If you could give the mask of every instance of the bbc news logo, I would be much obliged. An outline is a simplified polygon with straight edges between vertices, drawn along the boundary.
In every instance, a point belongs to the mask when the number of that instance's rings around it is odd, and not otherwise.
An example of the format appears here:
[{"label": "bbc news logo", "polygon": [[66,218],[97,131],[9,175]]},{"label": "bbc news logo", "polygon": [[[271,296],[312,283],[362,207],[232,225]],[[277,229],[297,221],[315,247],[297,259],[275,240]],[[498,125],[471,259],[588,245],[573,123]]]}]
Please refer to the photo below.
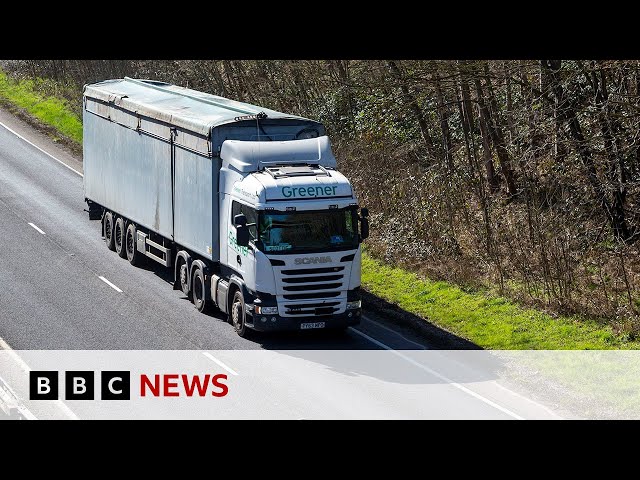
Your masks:
[{"label": "bbc news logo", "polygon": [[[64,384],[65,400],[95,400],[95,371],[64,371]],[[130,371],[125,371],[100,371],[101,400],[130,400]],[[31,371],[29,384],[30,400],[57,400],[59,396],[59,371]]]},{"label": "bbc news logo", "polygon": [[[158,374],[151,375],[141,374],[139,378],[139,386],[138,391],[140,397],[191,397],[196,396],[203,397],[210,396],[219,398],[228,395],[227,374],[218,374],[214,375]],[[127,371],[100,371],[100,400],[131,400],[131,373]],[[95,371],[64,371],[64,392],[66,400],[95,400]],[[29,379],[29,400],[59,400],[59,371],[31,371]]]}]

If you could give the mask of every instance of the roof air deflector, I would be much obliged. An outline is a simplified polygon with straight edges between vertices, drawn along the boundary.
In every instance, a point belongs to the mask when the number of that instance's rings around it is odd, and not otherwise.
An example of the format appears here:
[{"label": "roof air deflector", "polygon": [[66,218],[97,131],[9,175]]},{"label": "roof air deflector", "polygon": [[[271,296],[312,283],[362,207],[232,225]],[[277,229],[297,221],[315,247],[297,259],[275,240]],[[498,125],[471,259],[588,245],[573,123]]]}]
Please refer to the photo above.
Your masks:
[{"label": "roof air deflector", "polygon": [[330,176],[330,175],[325,168],[319,165],[288,165],[284,166],[265,167],[265,171],[271,175],[274,179],[290,177],[311,176]]}]

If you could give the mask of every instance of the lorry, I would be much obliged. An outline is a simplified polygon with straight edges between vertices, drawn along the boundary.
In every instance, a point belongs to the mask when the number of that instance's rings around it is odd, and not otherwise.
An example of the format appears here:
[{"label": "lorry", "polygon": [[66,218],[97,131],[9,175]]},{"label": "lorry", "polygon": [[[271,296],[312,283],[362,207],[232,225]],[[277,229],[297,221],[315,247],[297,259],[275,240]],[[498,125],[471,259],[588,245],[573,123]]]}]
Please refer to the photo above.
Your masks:
[{"label": "lorry", "polygon": [[323,123],[163,82],[125,77],[83,86],[83,129],[84,195],[90,220],[100,220],[106,246],[135,266],[147,258],[173,270],[174,287],[188,296],[199,311],[219,308],[241,337],[251,330],[264,331],[324,329],[344,329],[361,321],[361,243],[369,234],[368,210],[360,208],[349,180],[339,172]]}]

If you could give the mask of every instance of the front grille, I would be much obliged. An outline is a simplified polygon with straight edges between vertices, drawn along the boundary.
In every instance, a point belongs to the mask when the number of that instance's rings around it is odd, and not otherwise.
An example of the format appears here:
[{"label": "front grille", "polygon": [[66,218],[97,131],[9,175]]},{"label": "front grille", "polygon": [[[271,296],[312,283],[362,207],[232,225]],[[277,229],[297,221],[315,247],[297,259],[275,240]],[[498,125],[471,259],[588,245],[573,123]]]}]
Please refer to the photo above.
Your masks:
[{"label": "front grille", "polygon": [[285,283],[304,283],[326,281],[332,281],[341,279],[344,275],[329,275],[327,276],[314,276],[308,277],[284,278],[281,280]]},{"label": "front grille", "polygon": [[339,288],[341,285],[341,283],[319,284],[314,283],[310,285],[303,285],[285,286],[282,288],[286,291],[296,291],[317,290],[323,290]]},{"label": "front grille", "polygon": [[[285,301],[322,299],[331,299],[339,296],[344,288],[345,266],[336,266],[332,267],[286,269],[280,271],[282,281],[281,285],[282,297]],[[323,316],[332,315],[339,311],[341,302],[336,300],[325,302],[308,302],[301,304],[284,304],[283,314],[293,316]]]},{"label": "front grille", "polygon": [[325,298],[329,298],[339,296],[341,292],[320,292],[314,293],[292,294],[286,294],[282,296],[286,300],[312,299]]}]

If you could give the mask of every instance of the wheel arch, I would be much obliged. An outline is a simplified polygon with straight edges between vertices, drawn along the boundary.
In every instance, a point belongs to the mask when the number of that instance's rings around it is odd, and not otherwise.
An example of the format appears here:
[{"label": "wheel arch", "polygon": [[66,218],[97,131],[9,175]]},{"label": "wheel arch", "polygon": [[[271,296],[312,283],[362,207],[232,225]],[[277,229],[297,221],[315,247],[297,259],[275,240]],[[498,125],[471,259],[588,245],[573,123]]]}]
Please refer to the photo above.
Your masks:
[{"label": "wheel arch", "polygon": [[189,281],[192,282],[195,274],[196,269],[200,269],[204,275],[205,287],[204,289],[205,293],[205,297],[206,301],[211,301],[210,278],[211,275],[209,266],[202,260],[198,259],[192,261],[189,267]]},{"label": "wheel arch", "polygon": [[253,303],[253,295],[249,291],[246,286],[243,280],[235,275],[231,275],[229,279],[229,290],[227,300],[228,311],[232,310],[231,309],[231,305],[235,291],[240,290],[243,296],[244,301],[245,305]]},{"label": "wheel arch", "polygon": [[189,267],[190,277],[192,277],[194,273],[195,269],[199,267],[203,272],[206,276],[210,275],[210,269],[208,265],[203,261],[199,259],[196,259],[191,261],[191,265]]}]

